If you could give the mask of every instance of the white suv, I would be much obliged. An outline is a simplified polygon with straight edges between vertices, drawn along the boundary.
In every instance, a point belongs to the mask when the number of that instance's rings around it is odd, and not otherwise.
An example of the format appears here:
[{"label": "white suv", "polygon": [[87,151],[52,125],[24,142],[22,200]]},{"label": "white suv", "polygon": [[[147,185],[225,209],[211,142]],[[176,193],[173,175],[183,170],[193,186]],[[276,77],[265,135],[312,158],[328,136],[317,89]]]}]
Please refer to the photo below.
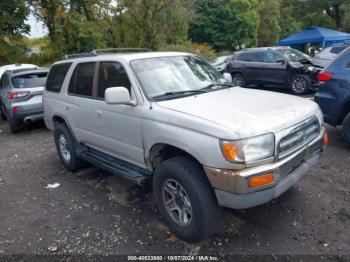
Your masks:
[{"label": "white suv", "polygon": [[151,52],[108,54],[94,54],[68,59],[55,63],[50,70],[44,94],[45,121],[48,128],[54,131],[54,137],[59,157],[67,169],[74,171],[87,162],[141,185],[151,181],[157,207],[170,229],[180,238],[190,242],[200,241],[212,233],[217,219],[217,206],[239,209],[249,208],[271,201],[289,189],[317,163],[327,141],[327,135],[323,126],[322,112],[315,103],[305,99],[277,93],[233,87],[228,80],[204,60],[193,54]]}]

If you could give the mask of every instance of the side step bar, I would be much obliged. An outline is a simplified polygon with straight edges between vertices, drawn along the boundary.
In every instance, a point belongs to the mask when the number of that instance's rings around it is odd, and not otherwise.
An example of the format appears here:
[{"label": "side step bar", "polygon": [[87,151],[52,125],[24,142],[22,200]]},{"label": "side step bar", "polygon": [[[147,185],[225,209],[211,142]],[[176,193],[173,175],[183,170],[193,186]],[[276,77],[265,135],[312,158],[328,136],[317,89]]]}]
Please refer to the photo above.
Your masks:
[{"label": "side step bar", "polygon": [[77,154],[82,159],[94,165],[115,175],[117,175],[136,184],[140,186],[146,186],[147,182],[152,176],[152,172],[148,170],[129,163],[123,160],[112,157],[106,154],[94,149],[86,147]]}]

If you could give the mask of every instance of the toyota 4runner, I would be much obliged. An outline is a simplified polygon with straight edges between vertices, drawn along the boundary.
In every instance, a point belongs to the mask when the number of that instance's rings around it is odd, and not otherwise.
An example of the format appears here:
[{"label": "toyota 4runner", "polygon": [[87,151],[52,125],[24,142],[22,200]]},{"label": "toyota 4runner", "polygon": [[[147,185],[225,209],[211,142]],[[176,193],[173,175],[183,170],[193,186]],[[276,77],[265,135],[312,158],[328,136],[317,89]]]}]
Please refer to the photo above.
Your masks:
[{"label": "toyota 4runner", "polygon": [[317,163],[328,139],[323,124],[322,112],[313,101],[277,93],[233,87],[230,83],[230,75],[222,75],[204,60],[195,55],[184,53],[141,52],[130,50],[125,53],[108,54],[100,52],[70,57],[53,65],[49,73],[44,94],[45,123],[54,133],[54,139],[59,157],[66,168],[72,171],[79,169],[87,162],[141,185],[151,182],[158,210],[172,232],[180,238],[189,242],[198,242],[212,233],[217,220],[218,206],[236,209],[245,209],[266,203],[276,198],[289,189]]}]

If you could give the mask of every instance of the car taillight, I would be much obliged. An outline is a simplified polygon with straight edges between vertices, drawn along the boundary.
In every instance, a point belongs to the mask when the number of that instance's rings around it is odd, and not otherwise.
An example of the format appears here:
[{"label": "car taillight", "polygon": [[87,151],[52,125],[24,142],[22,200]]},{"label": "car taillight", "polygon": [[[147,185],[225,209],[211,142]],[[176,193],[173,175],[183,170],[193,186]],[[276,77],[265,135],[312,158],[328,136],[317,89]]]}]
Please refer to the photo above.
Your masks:
[{"label": "car taillight", "polygon": [[333,74],[331,73],[324,72],[320,72],[317,77],[318,81],[322,82],[326,82],[332,79],[333,78]]},{"label": "car taillight", "polygon": [[15,98],[19,98],[27,96],[30,93],[28,92],[8,92],[7,97],[9,98],[7,99],[13,100]]}]

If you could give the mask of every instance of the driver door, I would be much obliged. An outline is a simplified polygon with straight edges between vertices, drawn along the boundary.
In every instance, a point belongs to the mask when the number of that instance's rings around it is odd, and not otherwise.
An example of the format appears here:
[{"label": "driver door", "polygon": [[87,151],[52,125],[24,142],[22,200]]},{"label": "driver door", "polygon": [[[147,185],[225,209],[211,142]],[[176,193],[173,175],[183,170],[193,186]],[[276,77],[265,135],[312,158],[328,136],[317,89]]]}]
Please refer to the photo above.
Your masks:
[{"label": "driver door", "polygon": [[92,142],[91,146],[99,150],[115,157],[132,163],[141,166],[145,166],[144,157],[144,151],[142,139],[141,121],[139,117],[141,114],[142,107],[138,106],[122,105],[116,105],[106,104],[105,99],[105,90],[111,87],[124,87],[129,90],[132,100],[136,100],[128,75],[122,63],[114,61],[100,61],[97,73],[96,85],[94,91],[93,109],[90,116],[90,122],[94,128],[94,136],[97,140]]}]

